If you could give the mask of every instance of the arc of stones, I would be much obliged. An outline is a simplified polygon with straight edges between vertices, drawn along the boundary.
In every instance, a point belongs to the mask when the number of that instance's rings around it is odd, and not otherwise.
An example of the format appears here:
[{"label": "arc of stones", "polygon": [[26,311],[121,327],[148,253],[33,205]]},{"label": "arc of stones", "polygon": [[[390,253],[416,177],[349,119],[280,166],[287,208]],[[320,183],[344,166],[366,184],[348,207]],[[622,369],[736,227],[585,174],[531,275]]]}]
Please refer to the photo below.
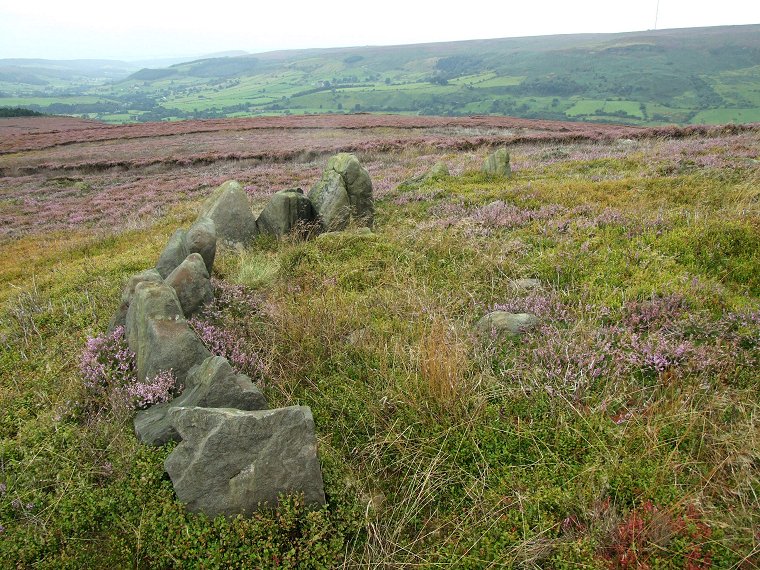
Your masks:
[{"label": "arc of stones", "polygon": [[120,306],[109,325],[109,331],[124,325],[128,344],[136,354],[138,380],[143,382],[166,370],[173,370],[180,393],[172,400],[137,412],[134,421],[136,436],[145,444],[158,445],[181,439],[180,445],[168,456],[165,465],[178,497],[193,511],[230,516],[249,513],[263,506],[273,506],[282,492],[303,492],[309,505],[320,505],[326,502],[317,454],[313,418],[309,408],[298,406],[269,410],[265,397],[248,376],[236,373],[225,358],[211,354],[185,320],[214,298],[210,280],[218,240],[246,244],[261,233],[281,236],[293,231],[332,231],[344,229],[351,220],[370,228],[373,222],[372,184],[368,174],[353,155],[343,153],[330,158],[322,177],[306,196],[301,189],[288,189],[275,194],[256,220],[241,185],[233,180],[222,184],[205,203],[197,220],[188,230],[179,229],[171,236],[155,267],[130,277],[122,292]]}]

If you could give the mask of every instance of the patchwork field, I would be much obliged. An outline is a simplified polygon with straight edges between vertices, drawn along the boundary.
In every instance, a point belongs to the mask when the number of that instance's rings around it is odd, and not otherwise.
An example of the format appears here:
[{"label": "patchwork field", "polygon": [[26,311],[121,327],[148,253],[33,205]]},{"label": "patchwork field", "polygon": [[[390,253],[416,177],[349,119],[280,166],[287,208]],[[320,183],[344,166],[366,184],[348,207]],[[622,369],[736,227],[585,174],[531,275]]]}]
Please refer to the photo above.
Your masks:
[{"label": "patchwork field", "polygon": [[[760,130],[755,126],[651,129],[489,117],[461,118],[343,115],[197,121],[116,126],[67,118],[0,119],[0,373],[0,566],[51,568],[297,567],[608,568],[756,568],[760,562],[760,429]],[[261,238],[248,248],[222,250],[215,264],[216,305],[199,319],[215,347],[260,385],[272,406],[309,405],[314,415],[328,506],[309,512],[298,497],[283,498],[278,510],[232,520],[189,514],[176,499],[162,465],[173,444],[154,449],[136,442],[129,412],[88,391],[79,365],[89,338],[104,334],[126,277],[154,265],[171,232],[192,222],[202,201],[224,180],[240,180],[257,212],[276,190],[314,185],[331,153],[353,151],[373,177],[377,216],[372,235],[351,230],[310,240]],[[477,337],[473,325],[490,310],[536,314],[540,326],[519,336]],[[513,177],[491,177],[478,172],[486,155],[501,145],[510,150]],[[442,160],[452,175],[438,181],[408,182]],[[637,112],[622,101],[605,111]]]}]

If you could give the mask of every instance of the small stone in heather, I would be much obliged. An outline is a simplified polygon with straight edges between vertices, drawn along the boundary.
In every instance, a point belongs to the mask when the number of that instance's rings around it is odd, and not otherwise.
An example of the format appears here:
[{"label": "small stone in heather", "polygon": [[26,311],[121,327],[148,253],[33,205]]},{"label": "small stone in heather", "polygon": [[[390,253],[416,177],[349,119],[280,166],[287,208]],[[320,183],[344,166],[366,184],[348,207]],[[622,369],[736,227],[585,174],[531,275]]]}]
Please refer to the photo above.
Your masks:
[{"label": "small stone in heather", "polygon": [[486,335],[507,333],[514,334],[521,334],[536,327],[539,323],[539,319],[534,315],[527,313],[511,313],[503,311],[495,311],[486,315],[478,321],[475,326],[477,332]]},{"label": "small stone in heather", "polygon": [[187,319],[194,314],[205,305],[213,301],[213,288],[211,284],[204,260],[199,253],[191,253],[165,280],[166,284],[172,287],[176,292],[184,315]]},{"label": "small stone in heather", "polygon": [[483,165],[482,169],[483,173],[500,176],[510,176],[511,174],[510,155],[505,148],[501,148],[496,151],[487,157]]},{"label": "small stone in heather", "polygon": [[208,274],[211,275],[216,252],[216,227],[214,222],[211,218],[205,217],[199,217],[187,232],[185,241],[188,254],[193,253],[199,253],[203,258]]},{"label": "small stone in heather", "polygon": [[182,440],[165,461],[164,466],[172,481],[178,499],[187,505],[188,511],[205,513],[208,517],[246,515],[263,508],[275,508],[281,493],[303,493],[307,505],[317,506],[326,504],[321,471],[317,455],[313,418],[309,407],[293,406],[273,410],[243,411],[225,408],[172,407],[169,412],[170,419]]},{"label": "small stone in heather", "polygon": [[182,229],[178,229],[173,234],[162,252],[156,265],[156,269],[163,279],[167,277],[175,268],[181,264],[183,260],[187,257],[188,253],[185,241],[186,231]]},{"label": "small stone in heather", "polygon": [[449,177],[450,175],[447,165],[443,162],[437,162],[424,176],[424,181],[435,181],[442,180]]},{"label": "small stone in heather", "polygon": [[516,279],[511,282],[513,288],[517,290],[524,291],[539,289],[542,287],[541,281],[539,279],[529,278],[524,278],[522,279]]}]

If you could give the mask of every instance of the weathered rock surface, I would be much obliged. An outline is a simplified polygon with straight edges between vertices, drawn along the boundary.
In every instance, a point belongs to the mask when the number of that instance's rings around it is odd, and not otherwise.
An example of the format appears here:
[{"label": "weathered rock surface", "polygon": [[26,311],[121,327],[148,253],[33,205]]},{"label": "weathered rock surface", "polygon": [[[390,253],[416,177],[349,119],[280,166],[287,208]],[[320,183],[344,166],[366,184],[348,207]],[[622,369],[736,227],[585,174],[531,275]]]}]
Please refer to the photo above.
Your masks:
[{"label": "weathered rock surface", "polygon": [[351,206],[344,180],[340,174],[332,170],[326,170],[321,178],[309,192],[308,197],[312,204],[322,227],[323,231],[340,231],[346,228],[350,220]]},{"label": "weathered rock surface", "polygon": [[165,283],[175,290],[184,316],[188,318],[194,314],[206,304],[213,300],[213,289],[204,260],[199,253],[191,253],[185,260],[166,277]]},{"label": "weathered rock surface", "polygon": [[170,441],[179,441],[179,435],[172,425],[168,413],[170,408],[177,407],[235,408],[241,410],[262,410],[268,407],[264,395],[247,375],[235,373],[226,359],[219,356],[212,356],[207,358],[199,365],[190,370],[186,378],[186,386],[182,394],[170,401],[137,412],[134,419],[135,432],[141,442],[151,445],[162,445]]},{"label": "weathered rock surface", "polygon": [[374,207],[372,196],[372,184],[369,175],[353,154],[341,153],[330,158],[321,178],[310,191],[308,196],[325,231],[339,231],[345,229],[352,218],[359,225],[373,227]]},{"label": "weathered rock surface", "polygon": [[487,157],[482,167],[482,171],[487,174],[503,176],[511,176],[510,155],[505,148],[501,148],[496,151]]},{"label": "weathered rock surface", "polygon": [[520,334],[536,327],[539,323],[539,319],[534,315],[527,313],[511,313],[503,311],[495,311],[486,315],[478,321],[475,326],[477,332],[484,335],[508,333],[513,334]]},{"label": "weathered rock surface", "polygon": [[128,280],[122,291],[119,307],[109,323],[108,330],[109,333],[120,326],[126,326],[126,319],[129,306],[131,303],[135,293],[135,289],[138,284],[144,282],[162,283],[162,277],[156,269],[148,269],[133,276]]},{"label": "weathered rock surface", "polygon": [[199,253],[202,257],[209,275],[211,275],[216,252],[216,226],[213,220],[207,217],[199,217],[187,232],[185,239],[186,248],[188,253]]},{"label": "weathered rock surface", "polygon": [[256,219],[252,212],[248,198],[238,181],[230,180],[219,186],[204,204],[202,208],[200,217],[206,217],[214,221],[217,239],[221,239],[231,243],[237,243],[248,244],[258,233]]},{"label": "weathered rock surface", "polygon": [[173,233],[162,252],[156,265],[156,269],[162,278],[166,278],[175,268],[179,266],[189,253],[185,241],[187,231],[179,229]]},{"label": "weathered rock surface", "polygon": [[225,408],[171,407],[169,416],[182,441],[167,458],[164,465],[173,483],[178,499],[186,504],[190,512],[204,512],[207,516],[249,514],[261,506],[275,507],[280,493],[303,492],[308,505],[323,505],[325,500],[320,466],[317,457],[313,418],[309,407],[293,406],[274,410],[258,411],[243,411]]},{"label": "weathered rock surface", "polygon": [[280,191],[274,194],[258,218],[257,223],[260,234],[270,234],[280,237],[293,231],[298,231],[303,234],[308,233],[308,225],[315,221],[316,214],[311,202],[304,194],[301,188]]},{"label": "weathered rock surface", "polygon": [[519,291],[526,291],[539,289],[543,286],[539,279],[531,278],[524,278],[520,279],[512,280],[511,284],[513,288]]},{"label": "weathered rock surface", "polygon": [[434,166],[429,169],[424,175],[423,180],[428,181],[435,181],[444,179],[450,176],[450,173],[447,165],[443,162],[437,162]]},{"label": "weathered rock surface", "polygon": [[169,369],[173,371],[178,383],[184,384],[187,373],[192,367],[202,362],[210,353],[184,319],[179,301],[173,288],[163,283],[142,282],[136,286],[134,298],[128,310],[126,332],[127,340],[130,347],[136,354],[138,380],[143,381]]}]

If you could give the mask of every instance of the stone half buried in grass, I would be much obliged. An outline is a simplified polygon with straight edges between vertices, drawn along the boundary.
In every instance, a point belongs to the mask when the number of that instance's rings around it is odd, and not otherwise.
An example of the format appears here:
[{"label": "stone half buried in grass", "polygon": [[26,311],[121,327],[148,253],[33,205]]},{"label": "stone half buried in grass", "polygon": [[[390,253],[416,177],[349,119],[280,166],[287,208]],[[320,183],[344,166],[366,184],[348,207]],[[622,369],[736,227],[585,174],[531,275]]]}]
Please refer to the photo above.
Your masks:
[{"label": "stone half buried in grass", "polygon": [[311,202],[304,194],[302,189],[297,188],[280,191],[274,194],[258,218],[257,223],[260,233],[273,235],[281,237],[295,230],[306,236],[309,232],[309,226],[313,224],[316,217],[314,208]]},{"label": "stone half buried in grass", "polygon": [[539,320],[535,315],[527,313],[511,313],[503,311],[494,311],[484,316],[476,323],[475,328],[476,332],[483,336],[489,336],[505,334],[521,334],[534,328],[539,324]]},{"label": "stone half buried in grass", "polygon": [[258,230],[255,217],[252,211],[248,198],[241,185],[236,181],[230,180],[218,187],[202,206],[199,218],[206,217],[214,221],[217,238],[233,244],[241,243],[248,244],[257,236]]},{"label": "stone half buried in grass", "polygon": [[482,167],[482,172],[496,176],[510,176],[511,174],[510,155],[505,148],[501,148],[496,151],[487,157]]},{"label": "stone half buried in grass", "polygon": [[179,441],[179,436],[176,430],[172,427],[168,412],[171,407],[235,408],[241,410],[260,410],[269,408],[262,392],[247,375],[235,373],[225,357],[211,356],[189,372],[186,378],[186,386],[182,394],[170,401],[137,412],[134,419],[135,432],[141,442],[150,445],[162,445],[170,441]]},{"label": "stone half buried in grass", "polygon": [[222,515],[229,517],[250,514],[261,508],[275,508],[280,494],[303,493],[307,505],[320,506],[326,504],[321,470],[317,455],[317,445],[312,414],[308,407],[294,406],[279,409],[260,411],[244,411],[226,408],[172,407],[169,412],[171,423],[183,440],[166,459],[164,466],[172,481],[177,497],[192,512],[201,512],[211,517]]}]

